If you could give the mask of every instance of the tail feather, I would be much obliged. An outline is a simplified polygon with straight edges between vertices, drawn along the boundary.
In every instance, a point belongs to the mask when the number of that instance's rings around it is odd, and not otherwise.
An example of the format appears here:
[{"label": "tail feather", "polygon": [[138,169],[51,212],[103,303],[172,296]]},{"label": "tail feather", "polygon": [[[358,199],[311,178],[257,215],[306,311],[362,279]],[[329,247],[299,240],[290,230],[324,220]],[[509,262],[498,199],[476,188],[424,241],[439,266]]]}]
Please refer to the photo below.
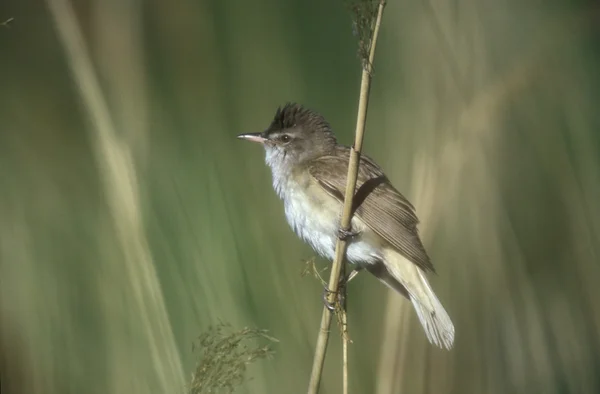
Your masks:
[{"label": "tail feather", "polygon": [[454,341],[455,330],[452,321],[433,291],[423,271],[417,266],[396,252],[394,251],[388,251],[385,256],[385,264],[389,274],[405,288],[412,303],[429,341],[439,347],[443,347],[447,349],[451,349]]}]

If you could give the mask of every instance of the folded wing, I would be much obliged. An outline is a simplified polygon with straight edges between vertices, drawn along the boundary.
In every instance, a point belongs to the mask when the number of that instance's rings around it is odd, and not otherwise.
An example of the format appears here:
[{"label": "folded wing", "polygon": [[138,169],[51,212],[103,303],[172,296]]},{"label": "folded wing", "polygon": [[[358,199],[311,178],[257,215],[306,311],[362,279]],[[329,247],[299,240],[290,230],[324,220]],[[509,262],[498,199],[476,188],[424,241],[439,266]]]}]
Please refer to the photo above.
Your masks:
[{"label": "folded wing", "polygon": [[[378,166],[372,160],[365,156],[361,156],[353,207],[355,214],[370,228],[398,251],[402,255],[425,271],[436,272],[419,237],[417,226],[419,222],[412,204],[399,192],[394,188]],[[340,147],[336,155],[322,157],[309,164],[309,172],[330,195],[343,202],[346,183],[346,177],[350,150],[346,147]],[[344,176],[334,175],[330,169],[344,167]],[[320,161],[327,161],[327,165],[321,165]]]}]

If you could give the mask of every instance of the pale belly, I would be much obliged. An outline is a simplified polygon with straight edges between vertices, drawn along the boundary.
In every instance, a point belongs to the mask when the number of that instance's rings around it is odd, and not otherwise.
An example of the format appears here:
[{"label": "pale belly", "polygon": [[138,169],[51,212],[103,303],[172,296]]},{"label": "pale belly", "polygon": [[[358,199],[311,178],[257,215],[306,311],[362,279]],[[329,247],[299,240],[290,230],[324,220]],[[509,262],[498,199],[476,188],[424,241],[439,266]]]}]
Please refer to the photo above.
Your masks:
[{"label": "pale belly", "polygon": [[[332,197],[324,193],[312,193],[308,194],[303,188],[288,188],[288,192],[281,196],[284,202],[286,218],[295,233],[311,246],[321,256],[331,261],[334,257],[341,209],[341,203]],[[346,256],[349,262],[359,265],[374,263],[381,260],[377,248],[373,247],[373,234],[369,228],[364,225],[360,219],[355,217],[352,224],[353,231],[359,231],[360,235],[349,240]]]}]

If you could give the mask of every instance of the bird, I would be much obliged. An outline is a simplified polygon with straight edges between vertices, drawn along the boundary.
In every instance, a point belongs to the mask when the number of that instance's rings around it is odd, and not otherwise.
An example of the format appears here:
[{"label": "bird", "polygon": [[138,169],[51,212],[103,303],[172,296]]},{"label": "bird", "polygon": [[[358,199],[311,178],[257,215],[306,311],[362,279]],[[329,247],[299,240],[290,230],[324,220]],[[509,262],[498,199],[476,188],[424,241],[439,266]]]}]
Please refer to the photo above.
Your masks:
[{"label": "bird", "polygon": [[237,138],[258,143],[264,147],[266,165],[271,168],[273,188],[283,203],[286,218],[293,231],[322,257],[330,261],[334,259],[337,238],[341,237],[347,240],[346,259],[353,269],[351,277],[359,271],[365,270],[375,276],[378,280],[410,301],[430,343],[449,350],[453,347],[455,331],[452,321],[431,287],[426,274],[436,272],[418,233],[419,220],[414,207],[391,183],[379,165],[365,154],[360,156],[350,231],[339,230],[351,148],[338,143],[330,125],[321,114],[298,103],[290,102],[278,108],[270,125],[263,132],[240,134]]}]

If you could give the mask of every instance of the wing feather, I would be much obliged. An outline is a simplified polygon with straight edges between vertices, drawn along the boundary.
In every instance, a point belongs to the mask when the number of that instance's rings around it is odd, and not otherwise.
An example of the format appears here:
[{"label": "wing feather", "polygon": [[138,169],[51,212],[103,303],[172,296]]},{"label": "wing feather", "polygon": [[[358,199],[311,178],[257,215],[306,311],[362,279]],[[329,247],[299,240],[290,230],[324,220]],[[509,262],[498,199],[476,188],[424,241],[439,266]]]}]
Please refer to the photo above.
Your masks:
[{"label": "wing feather", "polygon": [[[417,226],[419,222],[412,204],[399,192],[394,188],[376,163],[366,156],[361,156],[356,190],[353,204],[354,214],[360,218],[365,224],[392,246],[401,254],[425,271],[436,272],[419,237]],[[339,147],[335,155],[324,156],[311,162],[308,168],[310,173],[329,195],[343,202],[350,149],[346,147]],[[339,170],[343,170],[343,177],[339,176]]]}]

